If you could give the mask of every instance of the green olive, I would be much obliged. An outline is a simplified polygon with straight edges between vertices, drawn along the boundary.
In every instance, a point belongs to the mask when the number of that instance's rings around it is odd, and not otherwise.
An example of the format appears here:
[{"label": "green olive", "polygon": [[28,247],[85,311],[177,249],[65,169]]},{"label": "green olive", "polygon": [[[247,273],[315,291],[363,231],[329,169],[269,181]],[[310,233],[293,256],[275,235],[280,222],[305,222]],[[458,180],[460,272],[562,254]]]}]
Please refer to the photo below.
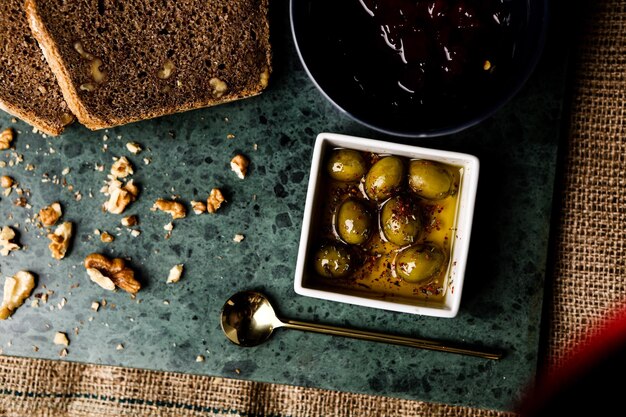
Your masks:
[{"label": "green olive", "polygon": [[450,195],[454,189],[453,178],[450,172],[442,165],[434,161],[420,160],[412,160],[409,165],[409,187],[420,197],[431,200],[440,200]]},{"label": "green olive", "polygon": [[381,212],[381,227],[384,235],[388,241],[399,246],[403,246],[415,243],[422,231],[422,224],[418,208],[408,198],[397,196],[388,200],[384,205]]},{"label": "green olive", "polygon": [[343,149],[337,149],[332,152],[327,163],[327,170],[331,178],[340,181],[347,182],[358,181],[367,173],[367,164],[365,159],[361,153],[355,150]]},{"label": "green olive", "polygon": [[445,264],[446,256],[442,249],[434,245],[427,244],[411,246],[400,252],[397,256],[395,262],[395,267],[397,275],[405,281],[411,283],[417,283],[429,280],[438,276],[441,272]]},{"label": "green olive", "polygon": [[352,267],[352,257],[348,249],[340,243],[329,243],[321,246],[316,252],[314,256],[314,267],[317,273],[328,278],[343,278],[350,274]]},{"label": "green olive", "polygon": [[374,224],[371,212],[365,202],[353,198],[349,198],[339,206],[336,217],[336,229],[337,233],[342,240],[348,244],[359,245],[365,243],[369,238],[372,232]]},{"label": "green olive", "polygon": [[371,167],[366,176],[365,181],[365,190],[368,196],[374,200],[378,201],[382,201],[392,196],[399,190],[404,176],[405,168],[402,159],[396,156],[388,156],[379,160]]}]

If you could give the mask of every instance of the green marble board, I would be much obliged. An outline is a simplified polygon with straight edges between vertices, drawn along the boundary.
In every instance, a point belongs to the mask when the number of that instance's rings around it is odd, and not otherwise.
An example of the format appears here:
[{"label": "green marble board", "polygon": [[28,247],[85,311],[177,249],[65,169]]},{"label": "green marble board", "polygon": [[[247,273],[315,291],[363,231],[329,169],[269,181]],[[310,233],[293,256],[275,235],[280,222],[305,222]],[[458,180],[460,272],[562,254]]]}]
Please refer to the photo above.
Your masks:
[{"label": "green marble board", "polygon": [[[16,194],[0,198],[0,225],[18,225],[19,241],[26,248],[0,259],[1,273],[5,277],[25,268],[37,274],[36,295],[51,291],[47,303],[32,308],[30,299],[9,321],[0,322],[0,344],[3,354],[230,377],[499,409],[511,409],[531,382],[537,368],[541,313],[565,71],[565,52],[550,44],[543,61],[523,91],[494,117],[472,129],[450,137],[413,140],[388,137],[356,124],[327,103],[308,79],[297,58],[288,23],[288,1],[272,1],[271,23],[275,70],[268,90],[259,97],[94,133],[76,124],[59,138],[45,138],[9,115],[0,115],[0,127],[13,126],[18,132],[14,151],[2,151],[0,159],[8,163],[23,155],[23,162],[0,169],[1,174],[13,176],[28,193],[29,209],[13,205]],[[293,277],[314,139],[322,130],[470,153],[481,158],[481,175],[465,289],[459,315],[451,320],[389,312],[301,297],[293,292]],[[277,332],[267,344],[254,348],[240,348],[227,341],[220,331],[219,312],[225,300],[237,290],[259,289],[271,297],[284,317],[504,348],[507,356],[497,362],[482,359],[286,330]],[[139,215],[141,235],[134,237],[120,225],[120,216],[101,212],[101,188],[115,156],[127,156],[133,163],[142,194],[126,213]],[[94,251],[130,258],[146,286],[133,301],[125,292],[110,293],[90,282],[81,263],[86,255]],[[29,222],[43,205],[59,200],[64,207],[64,219],[75,222],[75,238],[69,255],[61,262],[51,259],[44,231]],[[156,198],[178,195],[185,201],[204,199],[212,187],[222,187],[228,202],[216,215],[193,215],[175,222],[170,240],[165,238],[169,215],[149,210]],[[252,160],[247,179],[239,180],[228,166],[232,156],[240,151]],[[61,359],[53,338],[56,331],[67,332],[71,341],[67,357]],[[180,262],[185,264],[185,274],[178,284],[165,284],[169,269]],[[94,233],[94,228],[114,234],[115,242],[105,245]],[[134,140],[146,148],[140,155],[131,155],[124,146]],[[105,298],[109,304],[94,313],[91,303]],[[235,234],[246,235],[241,243],[232,241]],[[97,163],[105,166],[104,173],[95,169]],[[195,362],[198,355],[205,356],[205,362]]]}]

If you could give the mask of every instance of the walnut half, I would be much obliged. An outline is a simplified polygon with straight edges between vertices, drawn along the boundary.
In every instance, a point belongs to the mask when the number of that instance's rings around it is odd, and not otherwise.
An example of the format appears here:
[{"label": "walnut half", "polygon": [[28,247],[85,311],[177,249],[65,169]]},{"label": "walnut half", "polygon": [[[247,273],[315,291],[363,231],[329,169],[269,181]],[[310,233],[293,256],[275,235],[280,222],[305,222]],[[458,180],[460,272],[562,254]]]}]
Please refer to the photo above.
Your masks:
[{"label": "walnut half", "polygon": [[0,319],[3,320],[7,319],[18,307],[22,305],[25,299],[29,297],[35,286],[35,279],[32,273],[25,271],[19,271],[12,277],[6,277],[2,302],[0,306]]},{"label": "walnut half", "polygon": [[53,233],[48,234],[48,238],[51,242],[49,245],[52,257],[58,260],[63,259],[69,247],[72,235],[73,228],[71,222],[64,222],[58,226]]},{"label": "walnut half", "polygon": [[124,260],[120,258],[115,258],[111,259],[102,254],[92,253],[85,258],[84,265],[90,278],[104,288],[109,289],[102,284],[94,278],[96,274],[93,270],[97,271],[101,276],[96,277],[102,282],[106,282],[103,277],[108,279],[116,286],[132,294],[136,293],[141,289],[141,285],[138,280],[134,277],[134,271],[126,265]]}]

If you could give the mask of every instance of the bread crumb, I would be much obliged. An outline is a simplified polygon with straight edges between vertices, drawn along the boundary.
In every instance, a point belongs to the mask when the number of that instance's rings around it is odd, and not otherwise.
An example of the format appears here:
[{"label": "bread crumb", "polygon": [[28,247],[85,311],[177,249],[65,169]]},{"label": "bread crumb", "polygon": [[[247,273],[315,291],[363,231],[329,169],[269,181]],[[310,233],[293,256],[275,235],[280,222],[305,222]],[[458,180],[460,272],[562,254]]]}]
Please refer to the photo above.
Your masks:
[{"label": "bread crumb", "polygon": [[196,358],[196,362],[204,362],[205,360],[204,356],[202,355],[198,355]]},{"label": "bread crumb", "polygon": [[179,281],[182,275],[183,271],[184,264],[178,264],[176,265],[170,269],[166,283],[175,283]]},{"label": "bread crumb", "polygon": [[139,230],[133,229],[135,230],[131,230],[130,234],[134,237],[138,237],[141,233]]},{"label": "bread crumb", "polygon": [[68,354],[67,348],[66,350],[65,348],[61,350],[59,354],[60,357],[66,357]]},{"label": "bread crumb", "polygon": [[69,340],[66,334],[66,333],[61,332],[57,332],[54,337],[54,344],[58,345],[69,346]]},{"label": "bread crumb", "polygon": [[238,243],[242,242],[245,238],[245,236],[241,234],[236,234],[233,239],[234,242]]},{"label": "bread crumb", "polygon": [[124,345],[120,343],[120,345],[119,343],[116,347],[116,350],[122,350],[124,349]]},{"label": "bread crumb", "polygon": [[91,309],[96,312],[98,311],[100,307],[100,303],[96,301],[95,301],[91,303]]},{"label": "bread crumb", "polygon": [[163,226],[164,230],[172,232],[171,231],[173,230],[173,226],[174,227],[172,222],[169,223]]}]

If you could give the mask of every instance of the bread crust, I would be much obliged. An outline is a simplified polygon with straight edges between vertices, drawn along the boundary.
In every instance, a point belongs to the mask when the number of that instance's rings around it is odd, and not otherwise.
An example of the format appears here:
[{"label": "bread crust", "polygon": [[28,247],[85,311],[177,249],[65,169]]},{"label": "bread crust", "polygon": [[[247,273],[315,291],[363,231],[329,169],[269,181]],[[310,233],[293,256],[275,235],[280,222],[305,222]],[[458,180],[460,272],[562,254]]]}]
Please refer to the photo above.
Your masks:
[{"label": "bread crust", "polygon": [[53,74],[45,63],[41,54],[33,39],[27,22],[22,0],[4,0],[0,9],[0,18],[3,22],[0,37],[4,41],[1,46],[3,54],[0,58],[0,64],[3,68],[3,72],[0,78],[0,109],[30,124],[43,133],[53,136],[61,134],[65,127],[75,120],[63,100],[59,87]]},{"label": "bread crust", "polygon": [[[180,112],[221,104],[257,95],[261,93],[267,85],[267,78],[271,72],[271,51],[269,43],[269,27],[267,21],[268,0],[257,0],[264,12],[258,19],[264,19],[262,30],[263,42],[259,41],[260,46],[253,51],[257,54],[264,53],[263,62],[254,62],[261,65],[257,68],[259,81],[217,97],[207,97],[207,94],[199,94],[184,101],[178,98],[169,102],[165,102],[158,106],[150,106],[137,103],[131,108],[120,107],[115,110],[123,109],[123,116],[118,116],[112,112],[107,112],[100,103],[96,105],[85,95],[85,91],[79,91],[75,66],[73,73],[69,60],[69,56],[65,56],[59,45],[61,35],[52,32],[43,15],[40,5],[42,0],[25,0],[25,6],[29,24],[34,37],[36,38],[47,61],[58,82],[64,97],[69,107],[83,125],[90,129],[95,130],[112,127],[143,120]],[[197,89],[208,88],[209,75],[207,75],[206,86],[193,86]],[[114,73],[110,77],[119,83],[121,78]],[[109,62],[109,68],[123,63]],[[260,74],[266,72],[264,81]],[[131,60],[125,65],[133,65]],[[97,88],[106,88],[106,84]],[[111,101],[111,97],[103,96]],[[154,102],[154,97],[149,97]]]},{"label": "bread crust", "polygon": [[84,107],[81,102],[76,91],[71,82],[69,74],[65,67],[61,65],[61,56],[50,34],[42,23],[37,6],[36,1],[32,0],[25,0],[25,9],[29,25],[32,33],[39,45],[46,60],[57,80],[65,101],[72,112],[81,123],[87,127],[95,130],[102,126],[106,126],[107,122],[93,117]]}]

